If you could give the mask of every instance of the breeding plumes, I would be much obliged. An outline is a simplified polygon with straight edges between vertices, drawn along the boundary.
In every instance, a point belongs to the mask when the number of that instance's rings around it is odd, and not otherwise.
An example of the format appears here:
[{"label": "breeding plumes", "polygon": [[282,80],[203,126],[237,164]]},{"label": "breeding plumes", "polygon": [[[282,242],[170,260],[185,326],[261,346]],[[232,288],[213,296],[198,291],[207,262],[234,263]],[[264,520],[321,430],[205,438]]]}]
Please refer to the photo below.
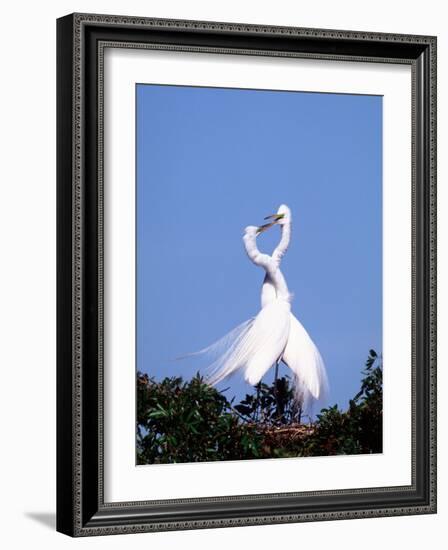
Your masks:
[{"label": "breeding plumes", "polygon": [[[257,384],[271,367],[282,362],[291,369],[295,400],[300,403],[303,410],[308,411],[315,400],[321,400],[327,392],[328,385],[324,363],[318,350],[305,329],[291,311],[291,295],[284,277],[280,269],[280,264],[289,246],[291,235],[291,211],[286,205],[281,205],[277,213],[266,218],[273,220],[260,227],[250,226],[245,229],[243,240],[247,255],[254,264],[264,269],[265,273],[261,294],[261,310],[256,316],[241,324],[220,340],[196,354],[213,354],[214,359],[208,370],[206,381],[213,386],[238,371],[242,372],[246,381],[253,385]],[[256,238],[264,231],[276,225],[281,225],[281,239],[271,256],[259,251]]]}]

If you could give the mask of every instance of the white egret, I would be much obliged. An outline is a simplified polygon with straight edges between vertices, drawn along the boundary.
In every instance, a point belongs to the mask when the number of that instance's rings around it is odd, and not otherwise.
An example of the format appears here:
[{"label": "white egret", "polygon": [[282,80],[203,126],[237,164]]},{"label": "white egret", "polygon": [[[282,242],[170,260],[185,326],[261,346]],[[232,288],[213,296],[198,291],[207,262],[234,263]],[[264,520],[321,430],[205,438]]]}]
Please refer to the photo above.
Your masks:
[{"label": "white egret", "polygon": [[[243,240],[247,255],[255,265],[263,268],[265,272],[261,295],[261,310],[256,316],[241,324],[220,340],[197,353],[202,354],[213,354],[216,358],[210,366],[205,380],[213,386],[238,371],[242,372],[246,381],[253,385],[257,384],[271,367],[278,365],[281,361],[291,369],[293,376],[293,387],[295,398],[301,405],[303,410],[308,410],[313,401],[322,399],[327,392],[328,384],[324,363],[318,350],[305,329],[291,311],[291,297],[285,279],[280,269],[280,263],[288,248],[291,236],[291,211],[286,205],[281,205],[277,213],[266,218],[274,220],[260,227],[250,226],[245,229]],[[257,235],[277,224],[281,226],[281,240],[271,256],[260,252],[256,244]]]}]

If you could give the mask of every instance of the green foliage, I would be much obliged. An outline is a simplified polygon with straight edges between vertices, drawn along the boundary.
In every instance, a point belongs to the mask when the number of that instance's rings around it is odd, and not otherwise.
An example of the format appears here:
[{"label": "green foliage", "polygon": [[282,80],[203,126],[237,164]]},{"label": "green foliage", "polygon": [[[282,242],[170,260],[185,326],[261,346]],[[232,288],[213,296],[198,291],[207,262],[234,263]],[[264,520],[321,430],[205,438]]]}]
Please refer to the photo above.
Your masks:
[{"label": "green foliage", "polygon": [[240,404],[234,406],[234,409],[240,414],[242,419],[246,422],[267,425],[276,425],[289,424],[300,419],[301,411],[299,404],[294,401],[293,391],[286,376],[275,380],[271,386],[261,382],[255,386],[256,394],[247,394]]},{"label": "green foliage", "polygon": [[382,452],[382,365],[375,351],[371,349],[362,374],[361,389],[354,398],[350,400],[348,409],[344,412],[339,409],[337,405],[322,409],[315,422],[313,431],[303,440],[303,445],[300,456],[316,456],[342,454],[355,454],[378,453]]},{"label": "green foliage", "polygon": [[137,464],[189,462],[259,458],[314,456],[342,454],[378,453],[382,451],[382,365],[375,351],[370,350],[362,378],[360,391],[349,403],[348,410],[342,411],[335,405],[321,410],[314,423],[301,423],[301,407],[293,400],[293,393],[288,378],[277,379],[271,386],[261,383],[256,386],[254,394],[248,395],[235,407],[223,394],[205,383],[199,374],[187,383],[180,378],[166,378],[158,383],[144,374],[137,374]]},{"label": "green foliage", "polygon": [[188,462],[241,459],[258,457],[260,453],[260,439],[251,426],[241,423],[237,415],[232,412],[231,405],[221,393],[203,382],[202,378],[198,375],[189,382],[183,382],[181,378],[166,378],[158,384],[146,375],[139,374],[137,384],[137,460],[138,464]]}]

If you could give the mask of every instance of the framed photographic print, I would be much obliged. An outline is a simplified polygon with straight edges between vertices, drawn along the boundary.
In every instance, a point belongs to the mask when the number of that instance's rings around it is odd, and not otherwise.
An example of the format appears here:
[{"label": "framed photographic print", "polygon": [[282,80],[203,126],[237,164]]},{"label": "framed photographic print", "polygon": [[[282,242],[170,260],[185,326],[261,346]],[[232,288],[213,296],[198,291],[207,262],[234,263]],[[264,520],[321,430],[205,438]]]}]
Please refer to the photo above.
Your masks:
[{"label": "framed photographic print", "polygon": [[73,14],[57,20],[58,58],[58,480],[57,529],[76,536],[431,513],[436,511],[436,37],[83,14]]}]

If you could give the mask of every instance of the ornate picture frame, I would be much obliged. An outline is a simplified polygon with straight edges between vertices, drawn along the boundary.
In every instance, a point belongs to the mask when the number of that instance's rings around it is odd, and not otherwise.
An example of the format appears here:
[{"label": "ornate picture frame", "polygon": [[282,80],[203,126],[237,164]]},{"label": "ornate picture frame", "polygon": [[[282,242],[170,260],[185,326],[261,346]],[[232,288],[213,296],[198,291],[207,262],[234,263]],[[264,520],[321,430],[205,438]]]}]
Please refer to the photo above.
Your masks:
[{"label": "ornate picture frame", "polygon": [[[436,513],[436,37],[284,27],[87,14],[72,14],[57,20],[57,194],[58,267],[57,466],[57,530],[71,536],[81,536],[341,519]],[[412,74],[412,110],[409,114],[412,127],[411,181],[412,189],[412,271],[411,275],[412,329],[412,410],[411,481],[410,485],[231,495],[154,500],[149,490],[146,500],[107,502],[104,496],[104,313],[108,306],[104,302],[104,51],[108,47],[241,55],[351,62],[408,65]]]}]

